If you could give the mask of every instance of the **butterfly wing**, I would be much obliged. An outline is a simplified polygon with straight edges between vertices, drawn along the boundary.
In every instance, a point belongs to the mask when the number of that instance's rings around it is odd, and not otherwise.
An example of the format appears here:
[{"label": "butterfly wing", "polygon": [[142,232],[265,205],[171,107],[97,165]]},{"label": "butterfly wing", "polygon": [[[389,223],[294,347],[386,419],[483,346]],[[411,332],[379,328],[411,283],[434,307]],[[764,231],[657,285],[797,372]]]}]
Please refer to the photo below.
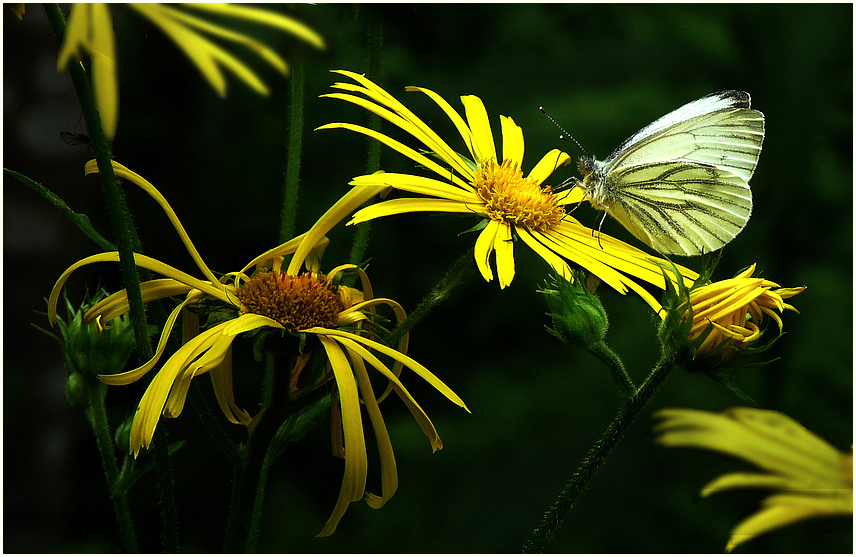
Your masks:
[{"label": "butterfly wing", "polygon": [[604,163],[604,169],[614,201],[608,212],[636,236],[664,254],[697,255],[720,248],[734,238],[747,223],[752,207],[752,198],[748,183],[756,168],[764,137],[764,115],[750,108],[749,94],[739,91],[724,91],[698,99],[664,116],[638,132],[622,144]]},{"label": "butterfly wing", "polygon": [[751,193],[744,178],[727,170],[711,165],[678,161],[669,161],[625,166],[609,175],[621,192],[609,209],[609,213],[635,236],[661,253],[693,256],[711,252],[724,246],[742,230],[749,218],[752,207]]}]

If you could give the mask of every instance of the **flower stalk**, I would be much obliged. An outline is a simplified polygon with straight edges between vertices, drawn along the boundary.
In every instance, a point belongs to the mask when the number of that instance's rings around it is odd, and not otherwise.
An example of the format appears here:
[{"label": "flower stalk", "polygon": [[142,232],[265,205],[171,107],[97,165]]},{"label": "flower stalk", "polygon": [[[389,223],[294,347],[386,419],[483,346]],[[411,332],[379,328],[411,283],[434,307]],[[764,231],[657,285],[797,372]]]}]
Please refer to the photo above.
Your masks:
[{"label": "flower stalk", "polygon": [[432,289],[420,303],[407,317],[403,322],[393,329],[385,341],[387,345],[393,346],[433,309],[448,298],[455,288],[463,284],[475,275],[476,270],[471,255],[467,252],[461,256],[443,278]]},{"label": "flower stalk", "polygon": [[530,539],[523,548],[523,553],[542,553],[563,521],[565,516],[585,489],[599,468],[641,412],[645,408],[675,365],[671,358],[663,357],[654,368],[646,380],[623,405],[614,419],[601,436],[591,448],[576,471],[560,492],[556,501],[547,511]]},{"label": "flower stalk", "polygon": [[[135,335],[138,357],[141,363],[150,360],[153,355],[135,260],[134,252],[141,252],[139,239],[123,193],[114,172],[110,145],[102,127],[101,118],[97,110],[89,81],[83,68],[77,63],[68,68],[79,101],[99,170],[100,177],[110,220],[114,229],[121,272],[130,308],[129,312]],[[162,508],[162,522],[166,552],[173,553],[178,551],[177,529],[173,483],[168,449],[164,439],[155,440],[155,457],[158,474],[158,486]],[[45,11],[58,40],[62,42],[66,27],[66,22],[58,4],[45,4]]]},{"label": "flower stalk", "polygon": [[292,67],[291,78],[289,132],[289,140],[285,173],[284,196],[281,223],[280,242],[284,242],[294,236],[299,186],[304,119],[304,68],[302,64],[297,64]]},{"label": "flower stalk", "polygon": [[127,496],[125,492],[117,492],[114,488],[119,477],[119,471],[115,458],[113,441],[110,432],[104,401],[106,393],[106,385],[92,382],[88,389],[89,393],[86,415],[94,432],[99,453],[119,526],[123,544],[129,553],[139,553],[139,547],[130,512]]}]

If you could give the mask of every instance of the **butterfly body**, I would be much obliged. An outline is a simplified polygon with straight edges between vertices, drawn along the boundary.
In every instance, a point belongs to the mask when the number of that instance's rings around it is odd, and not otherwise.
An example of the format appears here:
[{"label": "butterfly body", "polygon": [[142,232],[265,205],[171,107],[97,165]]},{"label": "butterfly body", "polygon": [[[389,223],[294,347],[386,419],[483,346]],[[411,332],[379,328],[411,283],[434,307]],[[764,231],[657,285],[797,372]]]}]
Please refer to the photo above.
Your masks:
[{"label": "butterfly body", "polygon": [[604,161],[582,156],[578,163],[582,180],[575,183],[586,192],[590,204],[616,219],[635,236],[661,253],[693,256],[719,249],[730,241],[743,229],[752,211],[752,196],[748,183],[756,167],[764,136],[764,115],[750,108],[750,95],[741,91],[723,91],[696,100],[662,117],[630,137]]}]

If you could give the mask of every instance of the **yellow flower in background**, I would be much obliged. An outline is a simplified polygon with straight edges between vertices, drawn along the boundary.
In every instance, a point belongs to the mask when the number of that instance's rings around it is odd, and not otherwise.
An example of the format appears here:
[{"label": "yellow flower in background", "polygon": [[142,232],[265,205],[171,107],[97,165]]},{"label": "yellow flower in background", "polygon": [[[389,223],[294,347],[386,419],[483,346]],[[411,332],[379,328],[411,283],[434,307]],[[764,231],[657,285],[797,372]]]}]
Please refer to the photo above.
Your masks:
[{"label": "yellow flower in background", "polygon": [[[226,96],[226,80],[219,66],[226,67],[245,83],[262,95],[269,95],[269,89],[248,66],[211,40],[206,35],[242,45],[268,63],[281,73],[287,75],[288,65],[278,54],[250,36],[211,22],[197,14],[254,22],[275,28],[295,36],[318,48],[324,48],[324,40],[311,29],[287,16],[263,9],[241,5],[219,4],[184,4],[181,8],[160,4],[126,4],[131,8],[148,19],[174,41],[187,55],[221,97]],[[70,60],[90,56],[92,62],[91,81],[97,107],[101,115],[104,132],[111,139],[115,134],[118,122],[118,107],[119,101],[117,71],[116,41],[110,13],[107,4],[99,3],[88,4],[78,3],[72,5],[65,34],[57,62],[58,71],[65,70]]]},{"label": "yellow flower in background", "polygon": [[[391,444],[378,404],[390,391],[398,394],[437,451],[443,445],[431,421],[398,378],[406,366],[453,402],[466,409],[462,400],[426,368],[406,355],[410,335],[403,336],[395,349],[377,342],[373,316],[383,305],[392,310],[397,324],[407,317],[401,305],[391,299],[375,298],[367,275],[354,265],[340,265],[325,276],[318,272],[318,260],[327,244],[325,233],[380,189],[353,190],[324,214],[308,232],[258,256],[240,270],[217,279],[201,258],[169,204],[153,186],[137,174],[114,161],[115,174],[142,188],[161,205],[206,280],[197,278],[154,259],[135,253],[136,265],[168,277],[140,283],[144,302],[174,296],[186,297],[169,315],[153,358],[138,368],[119,374],[98,376],[104,384],[123,385],[137,381],[153,368],[163,354],[172,329],[183,311],[183,346],[163,364],[142,397],[131,427],[131,451],[136,455],[151,443],[160,416],[177,417],[182,411],[192,378],[209,373],[221,411],[231,422],[252,428],[254,418],[236,404],[232,386],[231,346],[237,335],[264,328],[315,337],[324,351],[328,373],[310,389],[334,379],[334,422],[340,430],[334,441],[334,452],[345,459],[345,473],[335,510],[319,535],[331,535],[351,502],[365,498],[370,507],[381,508],[397,490],[397,471]],[[381,496],[366,492],[367,454],[360,407],[364,404],[377,440],[381,471]],[[85,314],[85,321],[106,323],[130,310],[125,290],[107,297]],[[49,320],[55,324],[57,303],[62,286],[76,269],[95,262],[118,261],[117,252],[92,255],[70,266],[57,281],[49,300]],[[187,310],[202,302],[218,304],[230,316],[199,333],[198,315]],[[381,396],[375,396],[366,367],[375,368],[390,384]],[[304,353],[291,371],[289,395],[299,396],[298,378],[309,357]],[[346,271],[357,272],[362,289],[334,285],[334,278]],[[280,270],[284,255],[294,254],[287,271]],[[87,164],[87,173],[98,172],[94,160]],[[391,359],[393,366],[387,366],[380,357]],[[309,271],[300,272],[305,264]]]},{"label": "yellow flower in background", "polygon": [[763,472],[736,472],[726,474],[707,484],[701,491],[702,498],[725,490],[766,489],[775,492],[762,500],[761,509],[734,527],[726,547],[727,552],[755,537],[802,520],[824,516],[853,515],[853,453],[840,451],[784,414],[775,411],[737,407],[719,413],[690,409],[662,409],[651,416],[659,421],[653,428],[657,444],[667,447],[692,447],[716,451],[748,461],[760,468]]},{"label": "yellow flower in background", "polygon": [[[427,89],[408,86],[407,91],[420,91],[435,102],[452,121],[472,159],[459,154],[412,112],[387,92],[363,76],[350,71],[334,70],[358,83],[336,83],[332,87],[346,92],[321,95],[347,101],[367,109],[412,135],[428,149],[428,156],[387,136],[362,126],[346,123],[330,123],[317,129],[343,128],[367,135],[391,147],[437,175],[439,179],[406,174],[380,172],[356,177],[350,184],[356,187],[386,186],[423,196],[384,201],[361,209],[348,224],[354,224],[393,214],[428,211],[475,214],[484,218],[484,225],[475,244],[475,261],[484,279],[490,281],[494,276],[490,261],[493,254],[500,288],[506,288],[515,276],[514,243],[518,239],[531,248],[565,279],[571,280],[570,260],[586,269],[623,294],[632,289],[658,312],[661,304],[630,276],[665,289],[665,279],[654,257],[625,243],[584,226],[566,212],[565,207],[580,202],[586,194],[577,188],[555,193],[542,185],[558,167],[567,163],[571,156],[556,149],[548,152],[525,176],[523,170],[524,143],[522,129],[509,117],[501,116],[502,156],[498,157],[487,112],[481,100],[475,96],[462,96],[466,121],[442,97]],[[688,281],[698,276],[693,271],[681,267],[681,272]]]},{"label": "yellow flower in background", "polygon": [[720,281],[694,289],[689,293],[692,309],[692,325],[687,340],[691,342],[709,331],[696,349],[696,356],[722,355],[722,362],[729,360],[738,352],[756,341],[761,335],[760,325],[766,315],[776,322],[781,333],[784,325],[779,314],[787,309],[799,313],[796,308],[783,301],[803,291],[807,287],[782,288],[774,282],[758,277],[752,277],[756,268],[754,264],[733,278]]}]

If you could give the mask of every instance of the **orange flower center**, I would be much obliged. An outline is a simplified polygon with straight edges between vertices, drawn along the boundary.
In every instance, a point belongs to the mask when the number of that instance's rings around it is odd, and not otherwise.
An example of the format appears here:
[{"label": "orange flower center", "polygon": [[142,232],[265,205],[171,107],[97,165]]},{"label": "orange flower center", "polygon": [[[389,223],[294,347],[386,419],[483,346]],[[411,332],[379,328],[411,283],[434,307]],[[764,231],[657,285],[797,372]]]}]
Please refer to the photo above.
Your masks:
[{"label": "orange flower center", "polygon": [[277,321],[289,331],[304,330],[315,326],[330,328],[336,325],[338,314],[345,309],[335,287],[331,286],[322,274],[305,273],[295,277],[276,271],[261,271],[237,289],[235,294],[241,303],[241,313],[252,313],[265,316]]},{"label": "orange flower center", "polygon": [[532,178],[524,178],[522,172],[516,163],[506,159],[498,166],[495,160],[490,160],[480,166],[474,184],[478,195],[484,201],[486,214],[493,220],[523,226],[541,232],[545,231],[558,224],[565,214],[564,208],[558,204],[557,199],[552,193],[549,186],[542,189]]}]

